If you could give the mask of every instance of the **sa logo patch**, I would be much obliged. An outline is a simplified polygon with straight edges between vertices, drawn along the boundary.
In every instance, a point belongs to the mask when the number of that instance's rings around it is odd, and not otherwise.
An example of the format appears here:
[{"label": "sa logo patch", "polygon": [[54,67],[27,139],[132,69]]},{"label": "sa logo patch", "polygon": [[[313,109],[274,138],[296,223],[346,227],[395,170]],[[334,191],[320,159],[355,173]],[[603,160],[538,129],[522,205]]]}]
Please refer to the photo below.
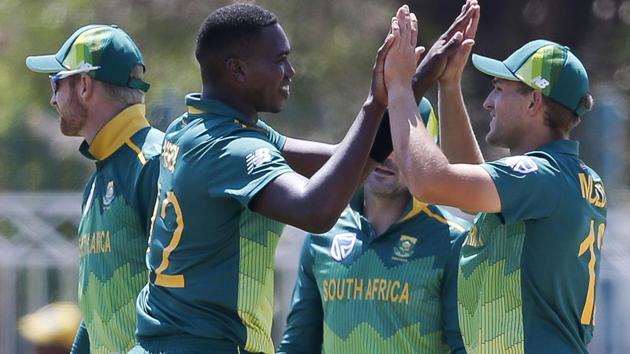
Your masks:
[{"label": "sa logo patch", "polygon": [[114,181],[112,180],[108,182],[106,192],[102,199],[103,204],[103,208],[108,209],[111,204],[114,198]]},{"label": "sa logo patch", "polygon": [[337,261],[341,261],[349,256],[356,242],[356,234],[352,233],[342,233],[336,235],[333,239],[332,244],[330,250],[331,257]]},{"label": "sa logo patch", "polygon": [[535,162],[531,157],[527,156],[513,156],[504,159],[504,162],[514,170],[514,171],[526,174],[534,172],[538,170],[538,167]]},{"label": "sa logo patch", "polygon": [[417,242],[417,239],[413,237],[405,235],[401,235],[399,241],[395,247],[394,247],[393,251],[396,256],[400,258],[407,258],[411,256],[414,252],[414,248]]}]

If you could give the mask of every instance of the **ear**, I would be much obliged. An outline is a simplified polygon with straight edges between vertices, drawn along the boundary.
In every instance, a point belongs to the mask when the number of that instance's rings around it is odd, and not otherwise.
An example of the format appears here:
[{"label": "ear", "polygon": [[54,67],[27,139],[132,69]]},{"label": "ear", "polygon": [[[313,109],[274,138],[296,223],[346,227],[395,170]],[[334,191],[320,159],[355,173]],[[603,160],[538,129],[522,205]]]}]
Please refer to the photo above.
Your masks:
[{"label": "ear", "polygon": [[246,81],[247,71],[247,65],[242,59],[232,57],[227,59],[226,64],[226,72],[228,73],[228,77],[232,78],[235,81],[239,83],[243,83]]},{"label": "ear", "polygon": [[538,114],[544,110],[544,103],[543,96],[542,92],[534,90],[531,95],[530,101],[527,110],[529,114],[533,116]]},{"label": "ear", "polygon": [[75,89],[80,99],[85,103],[91,99],[94,94],[95,84],[94,79],[87,74],[80,74],[78,82],[76,84]]}]

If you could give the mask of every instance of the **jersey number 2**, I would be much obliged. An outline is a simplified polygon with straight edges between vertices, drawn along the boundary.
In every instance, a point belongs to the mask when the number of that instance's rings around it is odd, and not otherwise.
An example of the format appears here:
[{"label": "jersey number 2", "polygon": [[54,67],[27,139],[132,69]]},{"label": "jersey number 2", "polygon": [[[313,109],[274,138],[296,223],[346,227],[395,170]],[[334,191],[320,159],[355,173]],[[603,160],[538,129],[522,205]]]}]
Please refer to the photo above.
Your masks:
[{"label": "jersey number 2", "polygon": [[[170,243],[162,250],[162,260],[160,265],[155,271],[156,276],[155,280],[155,284],[163,287],[182,288],[185,286],[184,274],[179,274],[171,275],[163,273],[169,265],[169,257],[172,252],[179,244],[184,226],[181,208],[177,199],[177,198],[173,192],[170,191],[166,193],[166,198],[162,201],[160,211],[160,217],[165,219],[167,207],[171,204],[175,214],[176,220],[176,227],[173,233]],[[158,201],[156,203],[152,219],[151,234],[149,240],[151,240],[157,212],[158,212]]]},{"label": "jersey number 2", "polygon": [[595,221],[591,220],[589,233],[581,243],[579,249],[578,256],[583,256],[588,250],[590,253],[590,257],[588,265],[589,277],[587,294],[584,308],[581,315],[581,324],[586,325],[591,325],[593,322],[593,317],[595,309],[595,290],[596,276],[595,267],[596,263],[595,246],[599,250],[601,250],[603,236],[606,224],[602,223],[597,227],[597,236],[595,233]]}]

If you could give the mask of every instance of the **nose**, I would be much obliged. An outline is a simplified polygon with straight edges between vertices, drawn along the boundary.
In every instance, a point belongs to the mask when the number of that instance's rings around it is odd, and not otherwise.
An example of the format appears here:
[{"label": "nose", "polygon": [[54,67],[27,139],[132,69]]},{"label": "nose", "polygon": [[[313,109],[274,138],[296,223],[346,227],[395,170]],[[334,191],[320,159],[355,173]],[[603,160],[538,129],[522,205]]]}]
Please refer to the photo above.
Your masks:
[{"label": "nose", "polygon": [[56,98],[56,93],[52,93],[50,101],[50,105],[54,107],[56,107],[57,103]]},{"label": "nose", "polygon": [[490,92],[484,101],[483,104],[484,109],[489,110],[487,111],[492,111],[494,107],[493,100],[493,98],[492,100],[494,90]]},{"label": "nose", "polygon": [[286,77],[290,79],[291,78],[295,75],[295,70],[291,63],[288,61],[287,60]]}]

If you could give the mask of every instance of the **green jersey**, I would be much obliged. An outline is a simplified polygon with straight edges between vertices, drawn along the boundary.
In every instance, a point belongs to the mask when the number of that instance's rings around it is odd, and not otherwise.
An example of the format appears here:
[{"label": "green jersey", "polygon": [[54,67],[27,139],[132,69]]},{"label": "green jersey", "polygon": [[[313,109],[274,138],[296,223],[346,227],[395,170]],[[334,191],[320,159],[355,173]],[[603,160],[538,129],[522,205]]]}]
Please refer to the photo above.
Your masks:
[{"label": "green jersey", "polygon": [[146,282],[147,272],[144,259],[148,235],[147,227],[156,193],[156,185],[159,163],[157,159],[162,145],[163,133],[150,127],[145,117],[144,105],[139,104],[128,107],[106,124],[98,133],[90,146],[85,141],[79,150],[88,158],[96,160],[96,169],[85,189],[82,215],[79,227],[79,238],[80,258],[78,299],[83,318],[83,328],[87,330],[91,353],[125,352],[132,348],[135,342],[134,334],[136,325],[135,306],[136,297]]},{"label": "green jersey", "polygon": [[147,258],[150,273],[149,282],[138,297],[138,335],[141,347],[146,350],[158,341],[167,345],[177,343],[183,348],[187,346],[204,346],[215,351],[240,351],[272,353],[274,349],[270,336],[273,310],[274,268],[274,253],[283,225],[249,210],[248,206],[253,197],[270,182],[280,175],[291,171],[273,140],[260,121],[256,122],[232,108],[218,101],[201,99],[199,94],[191,94],[186,97],[188,112],[173,122],[167,130],[161,158],[157,201],[154,214]]},{"label": "green jersey", "polygon": [[322,235],[307,235],[302,251],[292,306],[279,353],[407,353],[464,353],[457,317],[456,288],[458,258],[466,222],[455,218],[439,207],[422,203],[411,199],[402,217],[381,235],[377,235],[373,227],[362,214],[363,197],[360,193],[344,212],[332,230]]},{"label": "green jersey", "polygon": [[556,140],[526,155],[510,157],[482,165],[494,181],[501,201],[501,212],[497,214],[482,213],[478,215],[461,251],[458,291],[460,325],[467,351],[471,353],[587,353],[587,345],[592,337],[596,282],[600,264],[600,253],[606,218],[606,197],[601,178],[578,158],[578,142],[565,140]]}]

